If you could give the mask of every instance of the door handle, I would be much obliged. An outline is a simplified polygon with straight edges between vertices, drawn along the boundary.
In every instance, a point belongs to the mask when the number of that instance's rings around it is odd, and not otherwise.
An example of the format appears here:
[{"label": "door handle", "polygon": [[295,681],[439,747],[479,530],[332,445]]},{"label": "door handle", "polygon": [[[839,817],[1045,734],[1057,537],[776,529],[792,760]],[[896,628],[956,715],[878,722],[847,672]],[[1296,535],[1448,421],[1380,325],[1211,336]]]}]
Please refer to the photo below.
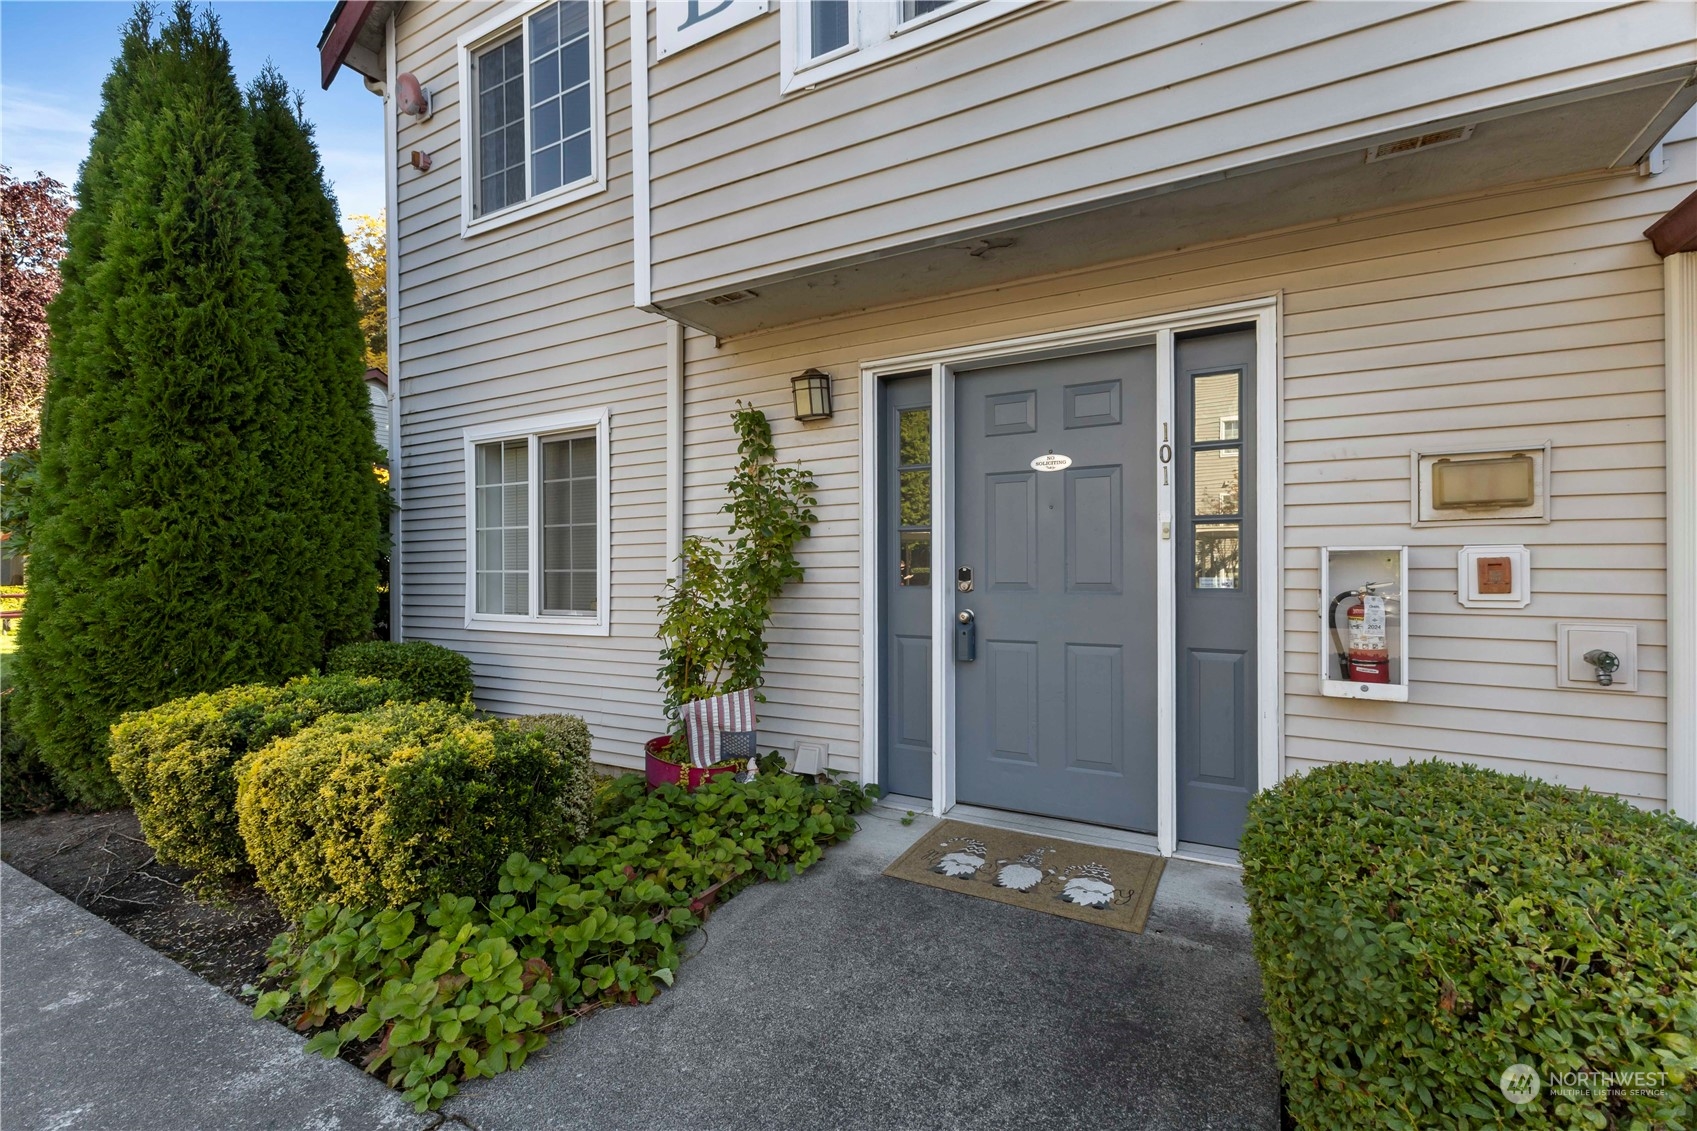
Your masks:
[{"label": "door handle", "polygon": [[954,634],[955,642],[955,659],[959,662],[973,662],[976,657],[976,627],[975,616],[972,610],[966,609],[957,613],[957,623]]}]

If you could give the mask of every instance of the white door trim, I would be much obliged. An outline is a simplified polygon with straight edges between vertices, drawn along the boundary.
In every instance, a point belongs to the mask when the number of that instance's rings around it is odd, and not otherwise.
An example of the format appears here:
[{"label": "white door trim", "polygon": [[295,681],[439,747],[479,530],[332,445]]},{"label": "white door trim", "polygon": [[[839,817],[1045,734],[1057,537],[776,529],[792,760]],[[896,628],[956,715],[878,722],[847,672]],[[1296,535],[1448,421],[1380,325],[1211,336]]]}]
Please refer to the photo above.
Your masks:
[{"label": "white door trim", "polygon": [[[879,546],[882,384],[885,377],[929,369],[932,383],[933,659],[932,669],[933,815],[942,816],[955,806],[953,615],[954,595],[953,498],[953,411],[956,368],[977,361],[1006,361],[1100,343],[1154,341],[1157,357],[1157,428],[1165,424],[1171,443],[1174,335],[1180,331],[1251,320],[1257,326],[1257,629],[1257,774],[1261,789],[1276,784],[1283,776],[1282,662],[1284,635],[1281,601],[1283,564],[1280,406],[1282,383],[1281,326],[1282,296],[1275,294],[1191,310],[868,361],[860,365],[862,545],[861,595],[862,609],[861,777],[866,783],[877,784],[881,722],[880,669],[882,658]],[[1173,597],[1175,566],[1170,528],[1159,549],[1159,666],[1157,842],[1163,856],[1178,852]],[[1158,521],[1172,522],[1173,506],[1170,472],[1158,502]]]}]

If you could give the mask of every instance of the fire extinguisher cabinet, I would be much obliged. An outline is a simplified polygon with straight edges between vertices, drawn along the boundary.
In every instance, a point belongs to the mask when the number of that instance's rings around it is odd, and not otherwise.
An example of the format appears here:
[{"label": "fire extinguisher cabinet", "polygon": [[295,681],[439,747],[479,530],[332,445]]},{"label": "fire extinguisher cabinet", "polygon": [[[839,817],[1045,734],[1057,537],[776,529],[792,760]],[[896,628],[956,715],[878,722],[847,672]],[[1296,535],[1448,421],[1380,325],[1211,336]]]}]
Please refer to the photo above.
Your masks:
[{"label": "fire extinguisher cabinet", "polygon": [[[1385,547],[1325,547],[1321,549],[1319,606],[1320,632],[1320,679],[1322,691],[1326,696],[1404,702],[1408,700],[1408,555],[1406,546]],[[1368,595],[1384,599],[1383,650],[1389,654],[1385,662],[1388,672],[1375,678],[1348,678],[1352,670],[1360,673],[1365,669],[1349,665],[1352,637],[1348,610]],[[1363,644],[1371,644],[1377,655],[1378,634],[1375,630],[1371,638],[1356,638]]]}]

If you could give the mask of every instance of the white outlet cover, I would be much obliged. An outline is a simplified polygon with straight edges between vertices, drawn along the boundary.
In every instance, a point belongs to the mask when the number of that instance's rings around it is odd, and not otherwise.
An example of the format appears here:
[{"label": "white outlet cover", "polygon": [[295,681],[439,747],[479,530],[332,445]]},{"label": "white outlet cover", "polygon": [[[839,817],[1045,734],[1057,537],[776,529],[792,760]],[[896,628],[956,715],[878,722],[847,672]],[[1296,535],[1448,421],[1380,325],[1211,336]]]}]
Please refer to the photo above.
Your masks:
[{"label": "white outlet cover", "polygon": [[[1604,692],[1633,692],[1637,690],[1637,624],[1616,622],[1576,623],[1557,623],[1557,664],[1556,681],[1557,687]],[[1621,661],[1610,685],[1597,682],[1597,669],[1582,657],[1594,648],[1613,652]]]}]

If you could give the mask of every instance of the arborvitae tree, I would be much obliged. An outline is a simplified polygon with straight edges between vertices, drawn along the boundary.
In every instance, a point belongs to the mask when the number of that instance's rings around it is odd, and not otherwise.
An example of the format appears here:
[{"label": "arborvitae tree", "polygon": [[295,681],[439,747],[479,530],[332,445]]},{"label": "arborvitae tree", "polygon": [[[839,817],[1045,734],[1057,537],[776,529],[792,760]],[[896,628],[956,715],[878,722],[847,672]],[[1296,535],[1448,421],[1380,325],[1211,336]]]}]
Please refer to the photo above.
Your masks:
[{"label": "arborvitae tree", "polygon": [[319,661],[328,636],[319,607],[298,607],[300,563],[279,561],[287,518],[276,514],[280,454],[301,437],[289,412],[302,406],[286,388],[276,254],[282,243],[275,206],[259,183],[250,122],[217,21],[179,2],[156,38],[148,42],[149,12],[139,9],[127,32],[79,185],[79,211],[70,233],[64,292],[51,310],[54,355],[43,440],[43,477],[34,501],[30,596],[20,638],[20,668],[29,691],[28,718],[48,762],[75,799],[97,805],[122,799],[106,764],[106,729],[122,710],[151,706],[177,695],[302,672]]},{"label": "arborvitae tree", "polygon": [[368,393],[364,383],[363,336],[337,210],[327,188],[310,125],[280,72],[269,65],[248,89],[248,104],[260,181],[276,218],[272,273],[284,303],[280,338],[285,435],[272,461],[278,595],[286,598],[278,616],[292,616],[292,631],[306,634],[301,644],[318,657],[337,645],[370,637],[378,595],[381,511],[385,496],[376,476],[377,451]]}]

